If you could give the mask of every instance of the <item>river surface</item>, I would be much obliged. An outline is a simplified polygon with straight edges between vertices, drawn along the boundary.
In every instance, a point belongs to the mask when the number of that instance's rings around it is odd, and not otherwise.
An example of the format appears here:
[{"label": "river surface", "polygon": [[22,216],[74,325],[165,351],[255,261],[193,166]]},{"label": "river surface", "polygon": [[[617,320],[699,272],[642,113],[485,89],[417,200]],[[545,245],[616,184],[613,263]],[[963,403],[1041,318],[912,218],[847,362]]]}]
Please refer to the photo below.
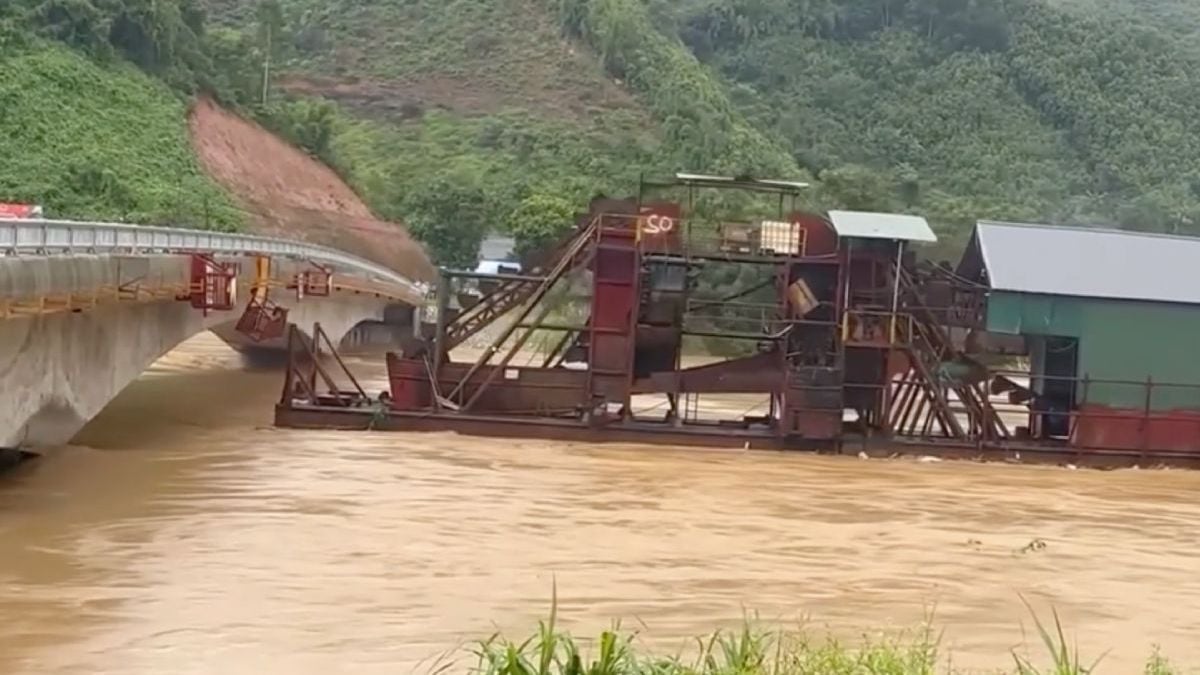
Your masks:
[{"label": "river surface", "polygon": [[119,397],[73,444],[0,479],[0,673],[428,673],[452,651],[499,630],[522,636],[546,613],[556,585],[561,617],[575,633],[593,632],[620,618],[654,648],[676,653],[691,636],[738,623],[749,610],[770,621],[845,637],[918,626],[930,612],[956,667],[1008,667],[1014,647],[1042,656],[1022,596],[1047,618],[1052,604],[1085,655],[1110,650],[1100,672],[1136,673],[1155,644],[1184,664],[1200,663],[1200,473],[1151,470],[1108,472],[947,462],[881,461],[759,453],[497,441],[435,435],[305,432],[270,428],[271,408],[282,378],[274,371],[243,372],[238,357],[208,335],[177,349]]}]

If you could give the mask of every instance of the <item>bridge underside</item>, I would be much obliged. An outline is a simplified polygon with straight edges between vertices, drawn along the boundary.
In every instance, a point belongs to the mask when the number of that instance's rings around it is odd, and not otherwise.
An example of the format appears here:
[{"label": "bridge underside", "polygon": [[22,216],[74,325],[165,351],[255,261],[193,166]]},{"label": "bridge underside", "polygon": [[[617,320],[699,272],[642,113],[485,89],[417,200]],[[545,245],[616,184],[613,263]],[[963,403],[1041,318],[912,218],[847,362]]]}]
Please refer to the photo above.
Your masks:
[{"label": "bridge underside", "polygon": [[[270,341],[257,344],[233,329],[243,309],[203,312],[175,299],[173,293],[156,291],[154,285],[186,275],[188,257],[166,255],[131,258],[90,257],[15,259],[0,261],[0,297],[41,297],[40,306],[5,306],[0,331],[0,447],[34,448],[64,444],[154,361],[185,340],[205,330],[212,330],[236,347],[268,348],[281,346]],[[297,298],[295,294],[276,293],[272,300],[289,311],[288,320],[303,330],[319,322],[332,339],[339,340],[358,326],[378,322],[404,312],[394,300],[367,294],[337,291],[326,297]],[[87,291],[96,299],[106,289],[120,287],[128,297],[130,283],[137,286],[130,299],[86,303]],[[78,307],[47,311],[44,302],[78,302],[79,296],[86,299]]]}]

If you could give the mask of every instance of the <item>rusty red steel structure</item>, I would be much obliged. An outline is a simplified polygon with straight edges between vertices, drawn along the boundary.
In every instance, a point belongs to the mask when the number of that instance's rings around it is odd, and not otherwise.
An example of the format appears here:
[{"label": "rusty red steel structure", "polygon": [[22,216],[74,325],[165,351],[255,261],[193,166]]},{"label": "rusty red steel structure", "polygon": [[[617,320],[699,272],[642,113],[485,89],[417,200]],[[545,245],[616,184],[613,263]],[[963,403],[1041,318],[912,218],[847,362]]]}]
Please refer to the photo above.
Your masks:
[{"label": "rusty red steel structure", "polygon": [[178,298],[189,302],[193,308],[201,310],[206,316],[211,311],[225,311],[233,309],[237,301],[236,283],[240,268],[237,263],[217,261],[214,257],[204,254],[193,254],[190,258],[190,282],[188,292]]},{"label": "rusty red steel structure", "polygon": [[[289,323],[289,310],[271,299],[270,279],[260,272],[260,276],[251,292],[251,296],[241,316],[235,325],[235,329],[255,342],[263,342],[284,337]],[[288,290],[295,291],[297,300],[302,300],[307,297],[327,297],[332,294],[333,280],[331,269],[311,262],[311,268],[297,273],[292,282],[287,285]],[[260,264],[266,264],[269,269],[269,261],[259,258]]]},{"label": "rusty red steel structure", "polygon": [[288,310],[266,297],[252,297],[248,303],[242,315],[235,325],[235,329],[256,342],[284,337],[288,324]]},{"label": "rusty red steel structure", "polygon": [[[1039,459],[1118,464],[1200,461],[1200,448],[1163,445],[1158,439],[1179,437],[1179,417],[1090,409],[1046,411],[1036,404],[1037,383],[1020,384],[1020,374],[989,369],[966,349],[984,328],[986,289],[936,265],[918,262],[908,245],[924,235],[888,214],[854,214],[840,230],[835,220],[794,208],[802,184],[680,175],[673,180],[644,184],[636,200],[598,200],[562,242],[525,262],[527,273],[490,275],[442,270],[435,319],[403,352],[386,355],[390,390],[379,400],[370,399],[347,369],[340,371],[353,385],[346,394],[305,337],[293,328],[287,381],[275,423],[291,427],[399,430],[453,430],[476,435],[885,454],[914,452],[952,456]],[[770,216],[746,220],[711,218],[698,197],[710,190],[733,190],[777,200]],[[709,363],[687,364],[684,347],[696,340],[735,346],[734,355]],[[740,414],[704,409],[704,402],[747,396],[760,403]],[[490,327],[497,329],[473,359],[455,360],[455,351]],[[701,292],[700,277],[721,278],[721,270],[735,270],[733,287]],[[686,192],[681,201],[664,200],[661,192]],[[1154,387],[1172,386],[1145,382],[1149,401]],[[322,343],[318,326],[312,342]]]},{"label": "rusty red steel structure", "polygon": [[[240,263],[220,261],[208,254],[197,253],[190,256],[190,278],[187,292],[178,296],[178,300],[187,302],[206,316],[213,311],[231,311],[237,306],[237,282],[241,269]],[[270,275],[271,259],[266,256],[256,256],[256,277],[249,291],[249,299],[234,328],[257,343],[285,337],[288,324],[288,309],[277,304],[270,297],[272,282]],[[298,300],[308,296],[324,297],[331,295],[333,286],[331,270],[327,267],[309,262],[311,268],[298,273],[288,287],[296,291]]]},{"label": "rusty red steel structure", "polygon": [[333,286],[333,272],[329,267],[310,262],[309,269],[304,270],[297,273],[293,282],[287,287],[295,291],[298,300],[308,297],[327,297],[332,294]]}]

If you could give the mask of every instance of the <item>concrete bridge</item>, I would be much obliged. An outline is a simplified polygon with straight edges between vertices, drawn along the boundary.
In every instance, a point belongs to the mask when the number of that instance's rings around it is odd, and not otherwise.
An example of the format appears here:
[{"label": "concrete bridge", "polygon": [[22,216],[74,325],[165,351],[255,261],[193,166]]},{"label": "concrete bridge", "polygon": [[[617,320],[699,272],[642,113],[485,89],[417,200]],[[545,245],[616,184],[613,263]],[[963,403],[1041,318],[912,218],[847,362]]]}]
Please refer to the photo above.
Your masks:
[{"label": "concrete bridge", "polygon": [[390,269],[332,248],[273,238],[122,224],[36,220],[0,221],[0,447],[34,448],[65,443],[150,364],[185,339],[210,329],[238,349],[279,348],[283,339],[236,328],[250,306],[269,309],[265,316],[286,308],[287,322],[308,330],[317,321],[335,342],[352,332],[389,336],[412,330],[413,308],[422,304],[426,287]]}]

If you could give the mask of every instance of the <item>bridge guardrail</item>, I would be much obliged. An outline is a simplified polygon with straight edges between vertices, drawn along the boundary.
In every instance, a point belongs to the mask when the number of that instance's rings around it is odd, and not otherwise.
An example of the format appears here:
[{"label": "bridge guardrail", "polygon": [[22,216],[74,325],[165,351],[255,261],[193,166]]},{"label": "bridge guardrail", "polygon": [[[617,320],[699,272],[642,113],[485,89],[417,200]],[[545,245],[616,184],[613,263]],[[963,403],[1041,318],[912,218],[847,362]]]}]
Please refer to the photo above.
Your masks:
[{"label": "bridge guardrail", "polygon": [[381,265],[331,247],[277,238],[187,229],[114,223],[37,219],[0,219],[0,255],[8,256],[31,255],[51,255],[57,253],[181,253],[260,254],[300,258],[364,272],[378,280],[398,285],[424,298],[428,290],[427,285],[414,281]]}]

